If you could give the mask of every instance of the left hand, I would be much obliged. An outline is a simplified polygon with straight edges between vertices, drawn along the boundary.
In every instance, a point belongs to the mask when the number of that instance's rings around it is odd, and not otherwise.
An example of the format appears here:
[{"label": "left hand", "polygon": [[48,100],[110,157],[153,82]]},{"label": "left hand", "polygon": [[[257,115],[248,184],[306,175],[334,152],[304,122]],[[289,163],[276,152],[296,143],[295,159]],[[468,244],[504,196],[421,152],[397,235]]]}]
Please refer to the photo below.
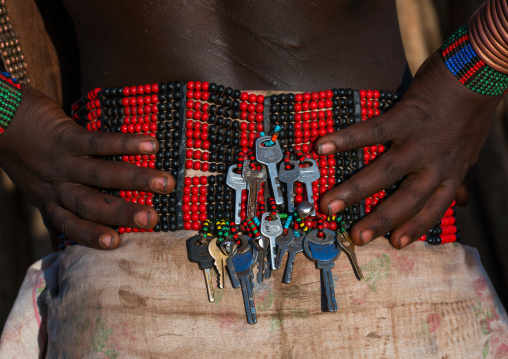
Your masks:
[{"label": "left hand", "polygon": [[490,129],[493,116],[501,97],[485,96],[474,92],[458,81],[445,66],[438,51],[428,58],[418,71],[406,94],[391,110],[384,114],[325,136],[316,141],[316,149],[320,156],[390,142],[390,148],[373,162],[363,168],[348,180],[324,195],[320,202],[321,212],[330,214],[336,213],[390,186],[399,180],[404,179],[396,192],[376,206],[375,210],[351,227],[350,235],[355,244],[362,245],[391,231],[390,242],[395,248],[401,248],[418,239],[437,223],[457,195],[459,205],[466,202],[468,195],[467,184],[470,180],[473,168]]}]

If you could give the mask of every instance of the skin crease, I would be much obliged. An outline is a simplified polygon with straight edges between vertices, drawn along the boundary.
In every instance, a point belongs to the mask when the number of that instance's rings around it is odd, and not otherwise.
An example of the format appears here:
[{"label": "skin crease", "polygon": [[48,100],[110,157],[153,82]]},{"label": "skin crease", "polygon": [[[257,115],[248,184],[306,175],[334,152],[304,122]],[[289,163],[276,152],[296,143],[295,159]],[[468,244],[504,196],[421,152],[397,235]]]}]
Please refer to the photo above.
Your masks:
[{"label": "skin crease", "polygon": [[[241,89],[310,91],[341,87],[403,91],[408,87],[407,67],[399,32],[394,1],[378,0],[311,1],[307,0],[212,1],[66,0],[65,4],[74,22],[78,37],[81,61],[82,92],[98,87],[140,84],[172,80],[197,80],[210,81]],[[490,118],[500,99],[476,95],[459,83],[447,70],[435,55],[423,67],[401,102],[387,114],[322,138],[318,142],[322,151],[328,141],[334,143],[335,150],[345,150],[392,140],[392,148],[375,162],[325,196],[319,205],[326,213],[337,198],[349,205],[405,177],[401,189],[371,214],[354,226],[351,235],[356,244],[362,244],[393,229],[391,243],[398,248],[408,243],[398,240],[404,235],[414,240],[427,231],[442,215],[451,202],[470,166],[475,162],[490,126]],[[165,172],[141,169],[129,164],[108,162],[91,157],[118,154],[155,153],[157,143],[144,136],[106,133],[90,134],[72,122],[54,102],[36,91],[25,87],[21,105],[12,123],[0,139],[0,164],[14,182],[42,212],[55,244],[58,233],[95,248],[112,249],[120,244],[120,236],[106,225],[153,227],[157,222],[155,209],[98,193],[90,187],[119,188],[170,193],[175,181]],[[461,201],[468,196],[463,186],[459,192]],[[142,141],[148,146],[144,151],[139,150]]]}]

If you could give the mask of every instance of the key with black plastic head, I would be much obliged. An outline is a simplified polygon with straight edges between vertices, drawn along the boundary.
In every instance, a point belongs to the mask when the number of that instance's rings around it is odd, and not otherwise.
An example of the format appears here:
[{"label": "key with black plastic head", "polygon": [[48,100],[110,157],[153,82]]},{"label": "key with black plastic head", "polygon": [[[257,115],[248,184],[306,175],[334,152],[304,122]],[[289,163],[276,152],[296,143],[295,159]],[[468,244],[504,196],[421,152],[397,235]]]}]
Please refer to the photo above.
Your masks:
[{"label": "key with black plastic head", "polygon": [[198,263],[199,267],[204,273],[205,281],[208,294],[208,298],[210,302],[214,302],[214,293],[212,280],[210,270],[213,266],[214,260],[208,251],[208,244],[199,234],[188,239],[187,242],[188,257],[190,261],[194,263]]}]

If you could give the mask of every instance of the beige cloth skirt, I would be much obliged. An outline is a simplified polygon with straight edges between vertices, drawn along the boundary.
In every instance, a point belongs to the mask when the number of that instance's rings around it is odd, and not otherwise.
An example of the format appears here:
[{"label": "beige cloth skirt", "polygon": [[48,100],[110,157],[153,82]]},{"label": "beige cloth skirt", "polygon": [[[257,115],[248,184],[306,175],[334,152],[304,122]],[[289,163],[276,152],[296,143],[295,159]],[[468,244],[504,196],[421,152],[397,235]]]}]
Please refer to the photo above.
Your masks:
[{"label": "beige cloth skirt", "polygon": [[228,280],[224,289],[215,288],[215,303],[208,302],[203,273],[187,259],[185,240],[196,233],[189,231],[173,233],[123,235],[123,246],[113,251],[100,251],[78,246],[71,246],[34,264],[29,271],[1,338],[0,358],[36,358],[45,355],[49,358],[302,358],[508,358],[508,318],[481,264],[476,249],[455,243],[433,246],[419,241],[401,250],[393,249],[385,238],[379,238],[364,247],[357,247],[357,257],[366,278],[357,282],[346,255],[339,256],[333,271],[338,309],[336,313],[325,312],[319,271],[302,253],[297,256],[291,285],[282,283],[283,269],[275,271],[273,277],[261,284],[253,283],[258,323],[247,325],[241,290],[232,288]]}]

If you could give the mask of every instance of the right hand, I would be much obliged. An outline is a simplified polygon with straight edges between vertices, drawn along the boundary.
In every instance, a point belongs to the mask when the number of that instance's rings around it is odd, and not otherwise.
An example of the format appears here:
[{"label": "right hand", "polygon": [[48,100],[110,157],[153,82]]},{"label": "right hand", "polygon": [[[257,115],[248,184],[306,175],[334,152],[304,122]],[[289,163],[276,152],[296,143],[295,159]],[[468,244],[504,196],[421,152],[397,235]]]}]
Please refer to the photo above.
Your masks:
[{"label": "right hand", "polygon": [[23,86],[21,103],[10,125],[0,137],[0,165],[20,190],[41,212],[52,238],[52,245],[55,250],[58,245],[57,237],[60,232],[76,242],[98,249],[113,249],[120,245],[120,236],[111,226],[135,227],[145,229],[153,228],[158,223],[158,214],[152,207],[128,202],[120,198],[102,193],[91,187],[145,191],[168,195],[173,190],[175,182],[172,176],[166,172],[138,167],[128,163],[108,161],[92,158],[98,156],[155,154],[158,149],[158,142],[150,136],[143,136],[131,134],[91,132],[86,131],[69,118],[55,102],[28,86]]}]

